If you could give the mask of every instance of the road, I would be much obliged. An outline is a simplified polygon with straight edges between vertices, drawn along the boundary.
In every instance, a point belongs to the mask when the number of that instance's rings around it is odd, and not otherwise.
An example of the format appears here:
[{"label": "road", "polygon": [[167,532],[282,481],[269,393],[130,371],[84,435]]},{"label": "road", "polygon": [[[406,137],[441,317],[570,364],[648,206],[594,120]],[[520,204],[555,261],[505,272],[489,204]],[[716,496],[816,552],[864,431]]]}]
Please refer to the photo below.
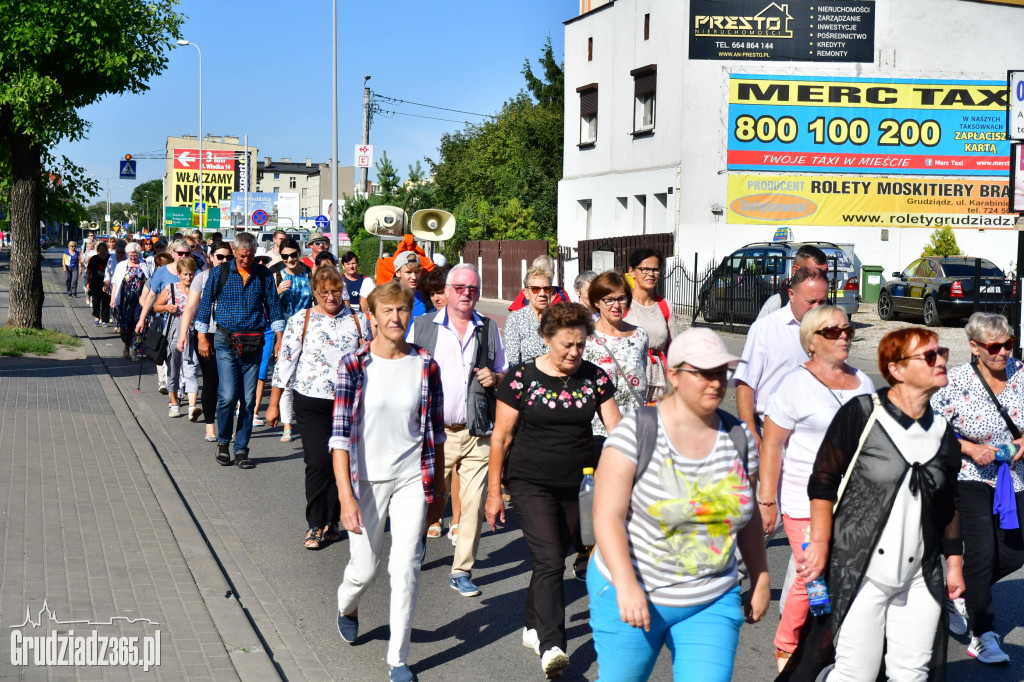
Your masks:
[{"label": "road", "polygon": [[[166,398],[157,393],[154,366],[142,364],[141,393],[136,393],[140,365],[120,359],[121,344],[110,328],[95,328],[81,298],[74,309],[137,420],[159,454],[210,548],[285,679],[384,680],[389,594],[385,566],[360,607],[361,632],[356,647],[342,644],[335,629],[336,591],[348,555],[346,539],[313,553],[301,547],[305,530],[303,462],[300,442],[280,443],[278,429],[255,427],[251,451],[257,467],[250,472],[216,465],[213,445],[203,442],[203,424],[167,418]],[[409,663],[421,680],[477,680],[486,676],[510,680],[542,679],[538,657],[520,644],[525,592],[529,578],[529,560],[513,512],[506,527],[483,535],[473,577],[484,593],[478,598],[462,598],[447,586],[453,546],[445,539],[429,540],[423,565]],[[986,667],[965,656],[966,638],[950,639],[948,680],[999,682],[1024,680],[1024,630],[1015,629],[1015,604],[1024,603],[1020,572],[996,586],[997,632],[1007,634],[1005,648],[1014,661],[1010,666]],[[742,628],[733,679],[745,682],[774,679],[773,636],[778,620],[777,600],[789,553],[785,537],[778,537],[768,547],[774,599],[765,621]],[[566,566],[566,615],[571,663],[565,680],[596,680],[598,671],[588,625],[586,585],[572,579],[571,566]],[[663,650],[652,679],[671,680],[670,656]],[[880,382],[876,367],[864,359],[855,363]],[[743,336],[727,336],[727,344],[737,352],[742,346]],[[494,312],[500,307],[484,301],[480,309]],[[724,407],[735,410],[732,390]]]}]

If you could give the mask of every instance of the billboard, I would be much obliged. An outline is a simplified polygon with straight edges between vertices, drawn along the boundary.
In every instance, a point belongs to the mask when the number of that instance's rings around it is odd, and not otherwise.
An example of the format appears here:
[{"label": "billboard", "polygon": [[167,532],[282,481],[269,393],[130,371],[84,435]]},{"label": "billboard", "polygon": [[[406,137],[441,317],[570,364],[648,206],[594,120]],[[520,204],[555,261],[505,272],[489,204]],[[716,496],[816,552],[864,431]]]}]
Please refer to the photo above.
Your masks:
[{"label": "billboard", "polygon": [[690,0],[689,58],[703,60],[854,62],[874,63],[875,4],[874,0],[831,0],[821,3],[810,0],[790,0],[783,2],[768,0]]},{"label": "billboard", "polygon": [[258,210],[263,210],[268,214],[269,220],[261,229],[276,228],[278,221],[278,193],[248,192],[248,207],[246,207],[246,196],[244,192],[233,192],[230,197],[231,205],[231,227],[242,227],[247,224],[246,213],[248,213],[248,224],[252,227],[260,227],[253,225],[251,215]]},{"label": "billboard", "polygon": [[[207,150],[203,149],[203,193],[207,204],[218,205],[220,201],[229,199],[232,192],[239,189],[236,167],[236,152],[232,150]],[[190,206],[199,201],[199,150],[186,148],[174,148],[173,166],[171,178],[170,206]]]},{"label": "billboard", "polygon": [[300,203],[300,195],[297,193],[287,193],[283,192],[278,194],[278,220],[281,226],[287,228],[295,228],[300,227],[300,216],[301,212]]},{"label": "billboard", "polygon": [[975,179],[800,175],[760,175],[737,174],[729,176],[727,222],[733,224],[888,227],[918,227],[931,228],[947,225],[954,228],[989,229],[1013,229],[1017,217],[1010,212],[1010,183],[1005,180],[979,180]]},{"label": "billboard", "polygon": [[734,74],[730,77],[727,161],[729,170],[781,170],[922,175],[1001,175],[1008,172],[1010,164],[1006,127],[1007,87],[1006,81],[842,78]]}]

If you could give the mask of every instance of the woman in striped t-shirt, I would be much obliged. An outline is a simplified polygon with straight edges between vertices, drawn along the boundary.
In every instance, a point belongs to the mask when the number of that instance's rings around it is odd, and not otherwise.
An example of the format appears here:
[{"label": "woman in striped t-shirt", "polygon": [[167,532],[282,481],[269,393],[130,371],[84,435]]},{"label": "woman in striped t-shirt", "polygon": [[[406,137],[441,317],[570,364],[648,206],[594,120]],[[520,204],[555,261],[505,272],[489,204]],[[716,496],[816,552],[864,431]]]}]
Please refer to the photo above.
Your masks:
[{"label": "woman in striped t-shirt", "polygon": [[[663,644],[671,644],[675,680],[729,681],[731,677],[741,622],[758,622],[767,610],[770,594],[760,518],[748,477],[757,477],[757,449],[745,426],[746,462],[717,410],[738,357],[728,353],[722,340],[711,330],[694,327],[673,340],[668,353],[668,394],[658,402],[657,431],[652,456],[636,482],[639,454],[636,412],[625,417],[607,439],[597,475],[593,518],[598,546],[587,578],[592,626],[601,679],[642,680],[650,676]],[[737,546],[750,572],[753,588],[741,601],[735,550]]]}]

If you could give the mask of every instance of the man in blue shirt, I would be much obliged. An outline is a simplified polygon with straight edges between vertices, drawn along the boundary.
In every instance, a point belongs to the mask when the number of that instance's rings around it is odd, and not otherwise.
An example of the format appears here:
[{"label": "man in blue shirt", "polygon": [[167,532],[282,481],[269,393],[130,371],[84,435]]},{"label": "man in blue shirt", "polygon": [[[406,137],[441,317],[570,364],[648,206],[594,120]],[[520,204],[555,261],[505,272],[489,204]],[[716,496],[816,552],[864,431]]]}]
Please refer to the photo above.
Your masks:
[{"label": "man in blue shirt", "polygon": [[[234,260],[222,265],[210,273],[196,312],[194,325],[198,333],[198,353],[207,358],[215,353],[219,378],[217,415],[218,441],[216,460],[225,467],[232,463],[229,447],[232,435],[235,403],[241,402],[234,448],[234,459],[239,468],[250,469],[256,466],[249,457],[249,441],[252,430],[257,380],[262,357],[265,328],[269,325],[274,334],[275,348],[279,348],[285,323],[272,275],[265,266],[255,263],[256,241],[250,233],[236,234],[234,241]],[[212,348],[207,336],[212,314],[218,327]]]}]

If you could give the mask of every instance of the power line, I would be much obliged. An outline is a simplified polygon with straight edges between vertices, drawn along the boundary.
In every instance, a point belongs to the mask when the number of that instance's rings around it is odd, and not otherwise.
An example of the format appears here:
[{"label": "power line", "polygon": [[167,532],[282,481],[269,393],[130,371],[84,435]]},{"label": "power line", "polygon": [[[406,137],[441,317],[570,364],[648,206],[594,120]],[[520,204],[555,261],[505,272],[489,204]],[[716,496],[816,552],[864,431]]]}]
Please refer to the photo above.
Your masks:
[{"label": "power line", "polygon": [[378,108],[377,113],[384,115],[388,117],[396,115],[415,117],[433,120],[449,122],[471,124],[468,121],[442,118],[416,114],[379,109]]},{"label": "power line", "polygon": [[[407,104],[429,108],[466,114],[488,118],[495,118],[493,115],[477,113],[432,105],[419,103],[385,96],[374,93],[374,97],[380,98],[389,102],[401,104]],[[448,120],[446,119],[438,119],[441,120]]]}]

